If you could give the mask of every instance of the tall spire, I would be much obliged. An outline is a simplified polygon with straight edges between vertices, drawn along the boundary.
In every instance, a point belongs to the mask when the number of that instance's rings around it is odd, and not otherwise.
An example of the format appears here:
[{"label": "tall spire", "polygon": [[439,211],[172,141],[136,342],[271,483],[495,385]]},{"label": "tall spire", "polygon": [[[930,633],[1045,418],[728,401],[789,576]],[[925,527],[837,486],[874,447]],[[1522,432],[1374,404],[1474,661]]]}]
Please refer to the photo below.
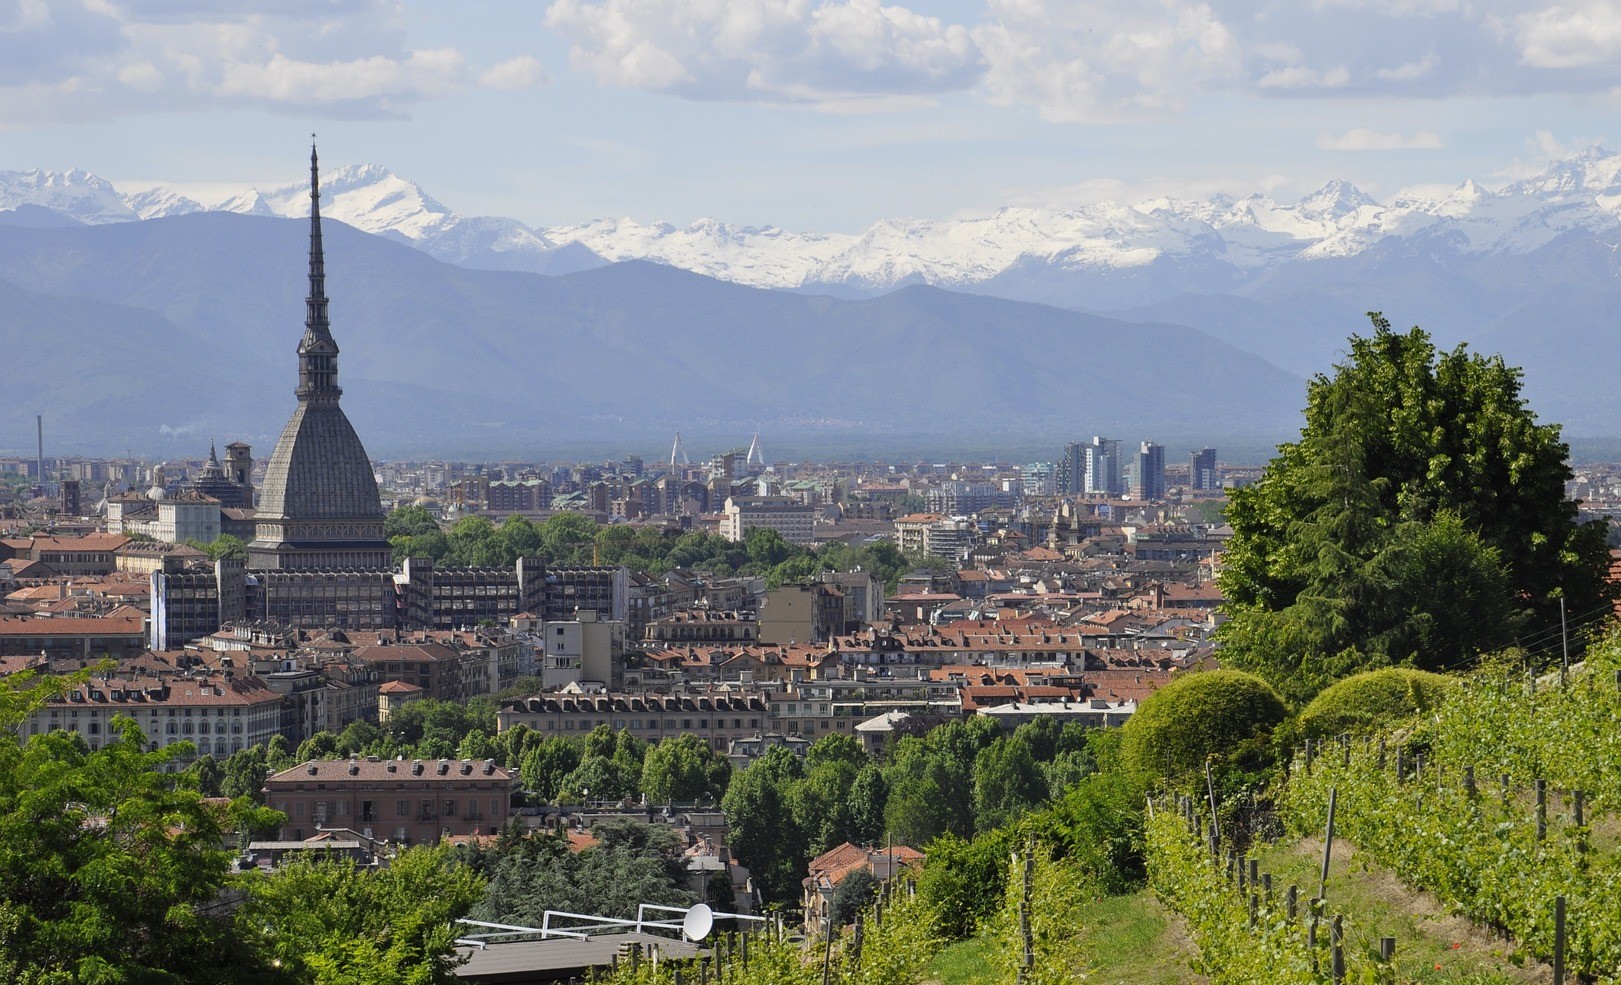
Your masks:
[{"label": "tall spire", "polygon": [[328,304],[324,286],[324,261],[319,204],[318,158],[312,134],[310,197],[309,293],[306,299],[306,330],[298,348],[300,367],[299,386],[295,392],[301,401],[320,395],[335,400],[342,392],[336,382],[337,372],[336,357],[339,351],[330,331]]}]

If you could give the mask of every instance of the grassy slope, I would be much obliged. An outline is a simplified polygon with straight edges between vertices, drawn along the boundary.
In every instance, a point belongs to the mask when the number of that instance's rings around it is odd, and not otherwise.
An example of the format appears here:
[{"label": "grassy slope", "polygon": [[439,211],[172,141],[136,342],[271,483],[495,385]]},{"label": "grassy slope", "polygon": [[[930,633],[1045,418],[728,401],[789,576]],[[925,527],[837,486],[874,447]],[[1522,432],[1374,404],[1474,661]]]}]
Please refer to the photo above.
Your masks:
[{"label": "grassy slope", "polygon": [[[1165,910],[1148,890],[1125,896],[1103,897],[1087,907],[1080,932],[1085,933],[1094,964],[1092,982],[1096,985],[1179,985],[1204,981],[1189,969],[1195,953],[1179,919]],[[989,985],[994,980],[987,966],[988,941],[977,938],[956,943],[943,950],[932,966],[933,980],[940,985]]]},{"label": "grassy slope", "polygon": [[[1348,922],[1347,935],[1352,944],[1376,951],[1379,936],[1397,937],[1397,968],[1403,979],[1418,982],[1448,982],[1507,983],[1548,981],[1549,970],[1534,961],[1523,968],[1512,943],[1494,937],[1466,919],[1447,913],[1432,896],[1411,889],[1342,840],[1335,841],[1328,886],[1329,911],[1345,913]],[[1273,885],[1280,898],[1290,884],[1297,884],[1302,902],[1317,893],[1321,872],[1322,841],[1319,837],[1275,844],[1258,855],[1261,872],[1273,872]]]}]

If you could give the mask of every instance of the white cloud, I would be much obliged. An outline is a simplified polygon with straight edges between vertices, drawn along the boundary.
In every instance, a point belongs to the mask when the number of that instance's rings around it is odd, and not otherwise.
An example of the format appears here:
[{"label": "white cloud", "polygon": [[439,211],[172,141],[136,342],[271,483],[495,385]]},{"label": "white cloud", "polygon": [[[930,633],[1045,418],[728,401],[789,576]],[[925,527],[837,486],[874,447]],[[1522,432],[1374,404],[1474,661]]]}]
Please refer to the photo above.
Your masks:
[{"label": "white cloud", "polygon": [[1566,69],[1614,63],[1621,55],[1621,4],[1604,0],[1593,2],[1560,3],[1535,12],[1523,14],[1515,19],[1515,36],[1521,47],[1521,59],[1524,64],[1543,68]]},{"label": "white cloud", "polygon": [[[398,115],[417,102],[447,96],[475,81],[460,51],[447,47],[415,51],[404,44],[403,9],[388,0],[295,0],[274,4],[241,0],[23,0],[8,6],[0,2],[0,117],[12,123],[80,121],[156,111],[254,104],[349,117]],[[542,78],[535,60],[519,57],[490,67],[478,80],[489,87],[533,84]]]},{"label": "white cloud", "polygon": [[1420,59],[1389,68],[1382,68],[1375,71],[1375,76],[1380,80],[1400,82],[1417,80],[1432,75],[1439,63],[1439,57],[1432,51]]},{"label": "white cloud", "polygon": [[1085,4],[1064,0],[988,0],[992,20],[973,31],[987,57],[986,87],[995,101],[1034,103],[1046,119],[1073,121],[1139,116],[1144,110],[1178,110],[1199,88],[1221,85],[1239,75],[1242,51],[1233,33],[1207,3],[1181,0],[1105,0]]},{"label": "white cloud", "polygon": [[508,90],[531,88],[547,81],[546,76],[539,62],[532,57],[522,56],[498,63],[479,75],[478,81],[480,85],[488,88]]},{"label": "white cloud", "polygon": [[674,4],[659,0],[555,0],[547,11],[547,25],[571,40],[571,63],[606,84],[660,91],[701,99],[737,99],[803,103],[839,103],[855,98],[934,93],[966,88],[978,78],[981,56],[967,29],[896,6],[884,6],[876,0],[744,0]]},{"label": "white cloud", "polygon": [[1270,70],[1255,83],[1259,87],[1265,89],[1326,89],[1341,88],[1349,84],[1351,78],[1349,70],[1342,64],[1321,71],[1300,65]]},{"label": "white cloud", "polygon": [[1320,136],[1315,144],[1319,149],[1344,151],[1433,150],[1445,148],[1445,143],[1438,134],[1428,131],[1420,131],[1409,134],[1397,132],[1381,132],[1366,128],[1354,128],[1341,134]]},{"label": "white cloud", "polygon": [[456,87],[463,73],[463,57],[452,48],[412,52],[402,60],[379,56],[342,62],[323,63],[295,60],[278,53],[263,63],[237,63],[226,66],[214,92],[224,96],[238,96],[278,103],[324,104],[383,98],[416,98],[440,96]]}]

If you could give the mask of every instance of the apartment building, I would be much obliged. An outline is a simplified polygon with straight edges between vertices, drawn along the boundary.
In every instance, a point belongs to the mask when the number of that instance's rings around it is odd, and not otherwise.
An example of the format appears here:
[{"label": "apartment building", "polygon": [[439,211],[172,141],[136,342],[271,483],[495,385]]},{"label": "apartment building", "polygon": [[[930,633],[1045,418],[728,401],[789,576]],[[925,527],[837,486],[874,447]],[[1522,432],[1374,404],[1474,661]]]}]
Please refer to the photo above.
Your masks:
[{"label": "apartment building", "polygon": [[452,835],[497,835],[510,819],[512,798],[519,785],[515,774],[491,761],[367,759],[309,761],[269,777],[264,786],[266,805],[287,815],[278,837],[282,840],[304,840],[324,828],[350,828],[366,836],[408,845],[433,844]]}]

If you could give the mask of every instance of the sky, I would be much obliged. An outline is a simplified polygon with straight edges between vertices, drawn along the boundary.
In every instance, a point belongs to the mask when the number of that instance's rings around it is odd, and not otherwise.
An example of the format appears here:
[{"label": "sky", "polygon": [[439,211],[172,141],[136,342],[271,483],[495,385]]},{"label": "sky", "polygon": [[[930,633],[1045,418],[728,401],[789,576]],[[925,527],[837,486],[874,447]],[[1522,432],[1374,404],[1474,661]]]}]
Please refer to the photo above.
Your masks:
[{"label": "sky", "polygon": [[1604,141],[1621,105],[1621,0],[1511,3],[1488,0],[598,0],[383,2],[372,0],[0,0],[0,170],[84,168],[124,187],[163,182],[200,195],[301,181],[309,133],[319,132],[323,165],[376,163],[410,179],[461,215],[506,215],[540,227],[614,217],[685,224],[703,217],[799,230],[856,232],[884,218],[982,215],[1004,206],[1073,207],[1098,201],[1261,193],[1289,202],[1338,177],[1382,199],[1474,180],[1492,185],[1534,172],[1551,159]]}]

